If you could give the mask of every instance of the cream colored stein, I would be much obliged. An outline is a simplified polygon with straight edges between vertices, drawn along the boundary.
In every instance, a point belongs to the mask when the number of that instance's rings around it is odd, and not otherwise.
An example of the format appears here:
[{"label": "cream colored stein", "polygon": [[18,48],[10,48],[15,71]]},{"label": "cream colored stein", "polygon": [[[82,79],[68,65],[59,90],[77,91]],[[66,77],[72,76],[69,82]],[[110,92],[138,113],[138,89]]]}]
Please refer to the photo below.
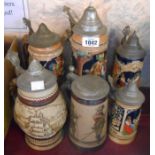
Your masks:
[{"label": "cream colored stein", "polygon": [[113,104],[112,102],[112,107],[110,119],[109,128],[109,135],[110,139],[116,143],[121,144],[128,144],[132,142],[135,139],[137,132],[138,125],[141,113],[141,107],[144,102],[145,98],[142,92],[138,89],[135,81],[130,81],[128,85],[123,88],[119,88],[118,91],[117,89],[114,95],[115,98]]},{"label": "cream colored stein", "polygon": [[17,82],[18,91],[18,95],[16,99],[14,110],[14,116],[15,120],[19,126],[25,134],[25,140],[28,145],[33,149],[42,151],[51,149],[59,144],[63,138],[62,129],[65,122],[67,113],[66,109],[66,105],[61,93],[58,89],[58,84],[57,86],[56,78],[53,73],[47,70],[37,61],[33,60],[29,66],[28,70],[26,71],[18,77]]},{"label": "cream colored stein", "polygon": [[93,75],[86,75],[79,77],[73,73],[69,73],[67,77],[72,81],[73,80],[74,80],[71,85],[71,99],[70,112],[69,133],[69,137],[72,143],[81,148],[88,149],[92,149],[102,145],[106,139],[107,133],[107,125],[108,103],[109,84],[103,79],[100,77]]}]

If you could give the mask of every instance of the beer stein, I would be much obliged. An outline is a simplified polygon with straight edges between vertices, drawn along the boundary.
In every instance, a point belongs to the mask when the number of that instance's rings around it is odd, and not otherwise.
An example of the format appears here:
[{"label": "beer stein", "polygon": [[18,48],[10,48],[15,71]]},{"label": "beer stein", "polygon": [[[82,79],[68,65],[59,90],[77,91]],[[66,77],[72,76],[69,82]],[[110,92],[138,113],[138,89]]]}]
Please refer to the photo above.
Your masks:
[{"label": "beer stein", "polygon": [[21,74],[17,79],[18,94],[15,103],[14,112],[14,116],[15,120],[19,126],[25,133],[25,140],[28,145],[32,148],[36,150],[48,150],[54,147],[60,143],[63,137],[62,133],[62,129],[64,124],[66,120],[66,116],[67,112],[66,109],[66,105],[61,93],[58,89],[58,84],[57,86],[56,78],[53,73],[43,67],[37,60],[33,60],[29,66],[28,70]]},{"label": "beer stein", "polygon": [[145,54],[144,50],[141,47],[139,40],[135,31],[133,32],[134,33],[130,32],[130,27],[128,26],[123,30],[124,34],[124,37],[121,42],[121,43],[116,52],[115,60],[112,75],[113,81],[115,86],[117,87],[121,87],[125,86],[128,82],[129,81],[133,79],[139,83],[140,81],[140,76],[143,66]]},{"label": "beer stein", "polygon": [[100,20],[96,10],[93,6],[88,6],[85,10],[81,18],[78,22],[74,23],[75,21],[69,11],[69,7],[67,13],[68,13],[72,28],[73,33],[70,39],[71,44],[73,52],[73,64],[75,67],[75,71],[79,76],[87,74],[97,75],[102,77],[104,78],[105,77],[106,69],[106,61],[107,63],[106,57],[106,53],[108,44],[107,27],[102,24],[101,20]]},{"label": "beer stein", "polygon": [[141,107],[144,102],[145,98],[143,94],[138,88],[136,82],[137,81],[131,80],[125,87],[116,89],[116,91],[114,95],[115,99],[113,103],[112,102],[112,107],[110,119],[109,130],[109,136],[111,140],[119,144],[128,144],[132,142],[135,138],[137,131],[138,124],[140,117],[141,111]]},{"label": "beer stein", "polygon": [[88,149],[92,149],[102,145],[104,142],[106,138],[107,132],[107,124],[108,104],[109,84],[103,79],[102,78],[95,75],[88,75],[78,76],[74,73],[72,72],[74,71],[73,67],[69,67],[71,72],[67,74],[68,81],[71,80],[67,84],[71,92],[70,108],[70,112],[69,133],[69,137],[72,143],[81,148]]},{"label": "beer stein", "polygon": [[64,62],[62,53],[63,51],[63,47],[61,41],[61,39],[58,34],[55,33],[50,31],[44,23],[41,23],[37,31],[32,33],[33,34],[29,35],[28,41],[29,45],[28,47],[28,51],[30,54],[32,59],[35,59],[40,61],[43,66],[47,69],[52,71],[58,78],[62,76],[63,74],[63,68]]}]

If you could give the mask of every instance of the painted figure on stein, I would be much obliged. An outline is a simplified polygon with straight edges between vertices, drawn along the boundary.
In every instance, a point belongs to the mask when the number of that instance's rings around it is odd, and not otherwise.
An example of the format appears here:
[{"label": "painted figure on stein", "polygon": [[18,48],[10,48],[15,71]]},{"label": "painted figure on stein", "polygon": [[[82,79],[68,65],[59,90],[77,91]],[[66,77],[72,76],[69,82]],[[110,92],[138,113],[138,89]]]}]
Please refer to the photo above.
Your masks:
[{"label": "painted figure on stein", "polygon": [[64,9],[67,13],[69,17],[71,28],[72,34],[70,38],[71,46],[72,44],[73,56],[73,64],[75,67],[75,72],[76,74],[81,76],[82,75],[89,74],[101,76],[103,78],[105,78],[106,72],[106,62],[107,64],[106,55],[108,43],[108,39],[107,30],[106,26],[102,24],[101,20],[100,20],[96,10],[93,6],[88,6],[85,10],[80,20],[76,21],[72,16],[70,12],[70,8],[69,8],[65,6],[65,9]]}]

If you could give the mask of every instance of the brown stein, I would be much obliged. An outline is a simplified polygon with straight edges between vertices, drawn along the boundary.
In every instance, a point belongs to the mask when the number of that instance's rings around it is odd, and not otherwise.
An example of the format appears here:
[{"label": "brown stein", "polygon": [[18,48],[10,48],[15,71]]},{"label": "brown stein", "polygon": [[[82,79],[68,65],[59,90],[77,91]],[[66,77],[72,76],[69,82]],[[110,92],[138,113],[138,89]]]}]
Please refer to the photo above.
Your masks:
[{"label": "brown stein", "polygon": [[[80,20],[76,23],[75,24],[72,29],[73,33],[70,39],[71,44],[73,52],[73,65],[75,66],[75,70],[76,74],[81,75],[89,74],[101,76],[103,78],[105,77],[106,69],[106,62],[107,62],[106,58],[106,54],[108,43],[107,29],[105,25],[104,26],[99,18],[99,17],[95,8],[91,6],[90,6],[85,9],[85,10]],[[71,15],[72,14],[67,13],[70,15],[70,21],[74,21]]]},{"label": "brown stein", "polygon": [[15,120],[21,129],[24,130],[26,143],[33,149],[42,151],[44,150],[48,150],[54,147],[60,143],[63,137],[62,133],[62,129],[64,124],[66,120],[66,105],[61,93],[58,89],[58,84],[57,86],[56,78],[53,73],[47,70],[37,61],[33,60],[29,66],[28,70],[21,74],[17,79],[18,95],[16,99],[14,110],[14,116]]},{"label": "brown stein", "polygon": [[44,23],[41,23],[37,31],[32,33],[29,37],[28,40],[29,45],[28,47],[28,51],[33,60],[34,59],[35,59],[41,62],[42,65],[47,69],[52,71],[58,78],[62,76],[63,74],[63,70],[64,62],[62,52],[63,52],[63,48],[62,44],[61,39],[58,34],[55,33],[50,31]]}]

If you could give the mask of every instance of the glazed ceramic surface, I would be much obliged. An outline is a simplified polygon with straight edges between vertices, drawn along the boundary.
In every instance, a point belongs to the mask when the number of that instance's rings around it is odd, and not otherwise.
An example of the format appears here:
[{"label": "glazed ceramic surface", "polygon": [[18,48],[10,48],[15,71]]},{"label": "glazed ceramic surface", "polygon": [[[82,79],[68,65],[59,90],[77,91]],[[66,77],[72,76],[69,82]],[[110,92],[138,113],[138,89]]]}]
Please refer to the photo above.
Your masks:
[{"label": "glazed ceramic surface", "polygon": [[135,138],[137,131],[138,123],[140,118],[141,110],[142,103],[144,102],[144,96],[138,89],[135,82],[130,82],[129,85],[124,88],[117,91],[115,95],[115,100],[112,104],[112,108],[111,112],[109,130],[109,136],[111,140],[117,143],[122,144],[127,144],[132,142]]},{"label": "glazed ceramic surface", "polygon": [[101,145],[105,141],[107,133],[107,121],[108,105],[108,101],[107,96],[109,92],[109,87],[107,83],[102,79],[96,76],[90,75],[86,75],[75,80],[72,84],[72,94],[71,101],[70,116],[69,137],[72,142],[76,145],[83,148],[94,148]]},{"label": "glazed ceramic surface", "polygon": [[110,134],[110,138],[117,143],[123,144],[127,144],[133,141],[137,132],[137,128],[140,116],[141,111],[140,107],[135,107],[129,108],[131,107],[125,107],[121,105],[123,104],[118,104],[118,102],[114,103],[113,104],[111,114],[110,127],[110,131],[109,129]]},{"label": "glazed ceramic surface", "polygon": [[134,79],[138,84],[140,80],[140,77],[143,66],[144,61],[145,53],[141,47],[141,46],[139,43],[139,39],[137,36],[135,30],[131,35],[130,33],[128,37],[126,36],[122,39],[122,43],[118,48],[116,54],[113,70],[112,76],[114,81],[114,83],[116,86],[117,87],[122,87],[126,85],[129,81]]},{"label": "glazed ceramic surface", "polygon": [[73,61],[76,71],[77,74],[81,76],[82,75],[89,74],[98,75],[104,78],[105,77],[106,67],[106,52],[108,44],[108,39],[106,27],[103,25],[99,18],[95,8],[91,6],[89,6],[84,12],[83,16],[82,17],[79,21],[73,28],[73,34],[70,39],[73,51]]},{"label": "glazed ceramic surface", "polygon": [[[18,96],[16,99],[14,115],[16,121],[19,126],[24,132],[26,134],[25,139],[27,144],[32,148],[38,150],[46,150],[50,149],[54,147],[61,142],[62,138],[63,138],[62,133],[62,129],[64,124],[66,120],[66,107],[65,102],[61,94],[58,89],[55,76],[49,71],[45,69],[41,66],[38,61],[34,60],[30,65],[28,70],[20,76],[17,80],[18,92]],[[36,84],[37,81],[37,86]]]},{"label": "glazed ceramic surface", "polygon": [[116,86],[121,87],[125,86],[129,81],[129,80],[134,79],[138,82],[139,82],[141,74],[141,70],[142,72],[144,58],[139,59],[135,60],[133,60],[121,57],[119,54],[116,54],[116,55],[113,71],[113,76]]},{"label": "glazed ceramic surface", "polygon": [[51,71],[58,77],[62,76],[64,72],[64,64],[63,55],[62,54],[54,58],[49,61],[41,61],[41,64],[47,69]]},{"label": "glazed ceramic surface", "polygon": [[63,67],[64,63],[62,51],[63,51],[63,47],[61,42],[61,38],[55,33],[50,31],[45,24],[41,23],[37,31],[29,36],[29,45],[28,50],[32,58],[40,61],[43,66],[47,69],[53,71],[54,74],[58,77],[62,76],[63,72]]}]

